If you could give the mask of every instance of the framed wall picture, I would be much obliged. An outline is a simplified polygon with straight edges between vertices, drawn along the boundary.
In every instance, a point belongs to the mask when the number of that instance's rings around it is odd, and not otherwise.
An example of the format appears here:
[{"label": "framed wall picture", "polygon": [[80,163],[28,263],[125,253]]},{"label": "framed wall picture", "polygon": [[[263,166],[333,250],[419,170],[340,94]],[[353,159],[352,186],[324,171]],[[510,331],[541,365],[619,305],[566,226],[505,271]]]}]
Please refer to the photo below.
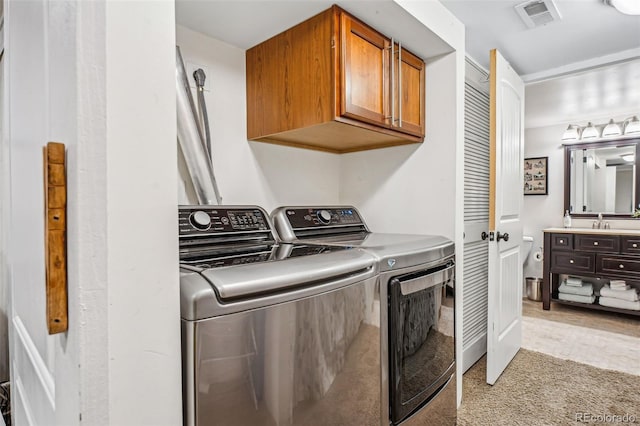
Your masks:
[{"label": "framed wall picture", "polygon": [[526,158],[524,161],[524,195],[548,195],[548,157],[539,157],[537,158]]}]

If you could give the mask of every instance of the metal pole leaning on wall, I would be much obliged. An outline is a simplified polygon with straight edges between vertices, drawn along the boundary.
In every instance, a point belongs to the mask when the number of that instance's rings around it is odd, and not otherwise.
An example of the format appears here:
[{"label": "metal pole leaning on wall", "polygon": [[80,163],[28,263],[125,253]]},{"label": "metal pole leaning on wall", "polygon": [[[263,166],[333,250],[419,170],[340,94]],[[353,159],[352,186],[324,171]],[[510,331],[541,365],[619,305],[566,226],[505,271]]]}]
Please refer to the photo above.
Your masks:
[{"label": "metal pole leaning on wall", "polygon": [[188,169],[199,204],[207,205],[220,204],[222,200],[218,190],[217,183],[214,175],[212,161],[205,144],[203,135],[197,120],[196,108],[190,92],[189,84],[179,47],[176,46],[176,87],[177,131],[178,141]]}]

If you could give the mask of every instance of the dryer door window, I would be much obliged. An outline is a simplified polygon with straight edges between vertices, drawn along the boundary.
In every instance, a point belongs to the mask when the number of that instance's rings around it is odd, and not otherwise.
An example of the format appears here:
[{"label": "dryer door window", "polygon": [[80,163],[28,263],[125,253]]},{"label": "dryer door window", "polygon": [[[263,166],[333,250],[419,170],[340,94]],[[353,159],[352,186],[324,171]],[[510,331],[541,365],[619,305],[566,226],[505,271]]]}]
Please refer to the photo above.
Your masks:
[{"label": "dryer door window", "polygon": [[453,262],[441,266],[393,278],[389,283],[389,356],[391,419],[394,424],[399,423],[414,411],[427,403],[448,380],[454,369],[455,353],[453,307]]}]

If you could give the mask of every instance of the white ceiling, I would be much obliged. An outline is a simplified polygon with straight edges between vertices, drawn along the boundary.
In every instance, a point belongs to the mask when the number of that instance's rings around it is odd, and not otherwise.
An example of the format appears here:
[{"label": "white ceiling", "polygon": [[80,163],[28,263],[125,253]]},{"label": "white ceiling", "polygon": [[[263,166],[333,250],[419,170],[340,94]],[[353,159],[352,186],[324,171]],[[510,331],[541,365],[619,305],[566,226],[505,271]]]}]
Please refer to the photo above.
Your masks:
[{"label": "white ceiling", "polygon": [[468,55],[488,70],[489,50],[497,48],[525,81],[533,81],[600,65],[640,57],[640,16],[625,15],[604,4],[602,0],[554,0],[563,19],[530,30],[519,17],[513,7],[526,0],[502,0],[496,1],[474,0],[440,0],[466,27],[466,48]]},{"label": "white ceiling", "polygon": [[426,59],[453,51],[451,47],[392,0],[176,0],[176,19],[177,23],[229,44],[245,49],[252,47],[329,8],[332,4],[336,4],[388,36],[392,35],[402,41],[403,45],[414,53]]}]

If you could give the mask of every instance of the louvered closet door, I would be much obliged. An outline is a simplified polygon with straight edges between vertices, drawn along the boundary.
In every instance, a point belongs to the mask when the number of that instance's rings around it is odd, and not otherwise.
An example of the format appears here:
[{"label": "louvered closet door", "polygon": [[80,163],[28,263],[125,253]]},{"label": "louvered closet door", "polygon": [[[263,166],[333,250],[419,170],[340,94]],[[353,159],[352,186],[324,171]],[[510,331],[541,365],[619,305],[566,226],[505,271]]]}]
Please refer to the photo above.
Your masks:
[{"label": "louvered closet door", "polygon": [[465,112],[464,215],[465,236],[464,243],[463,323],[463,371],[467,370],[486,353],[487,347],[488,261],[488,240],[481,240],[482,231],[488,231],[489,205],[489,94],[481,90],[481,86],[467,81],[465,85]]}]

